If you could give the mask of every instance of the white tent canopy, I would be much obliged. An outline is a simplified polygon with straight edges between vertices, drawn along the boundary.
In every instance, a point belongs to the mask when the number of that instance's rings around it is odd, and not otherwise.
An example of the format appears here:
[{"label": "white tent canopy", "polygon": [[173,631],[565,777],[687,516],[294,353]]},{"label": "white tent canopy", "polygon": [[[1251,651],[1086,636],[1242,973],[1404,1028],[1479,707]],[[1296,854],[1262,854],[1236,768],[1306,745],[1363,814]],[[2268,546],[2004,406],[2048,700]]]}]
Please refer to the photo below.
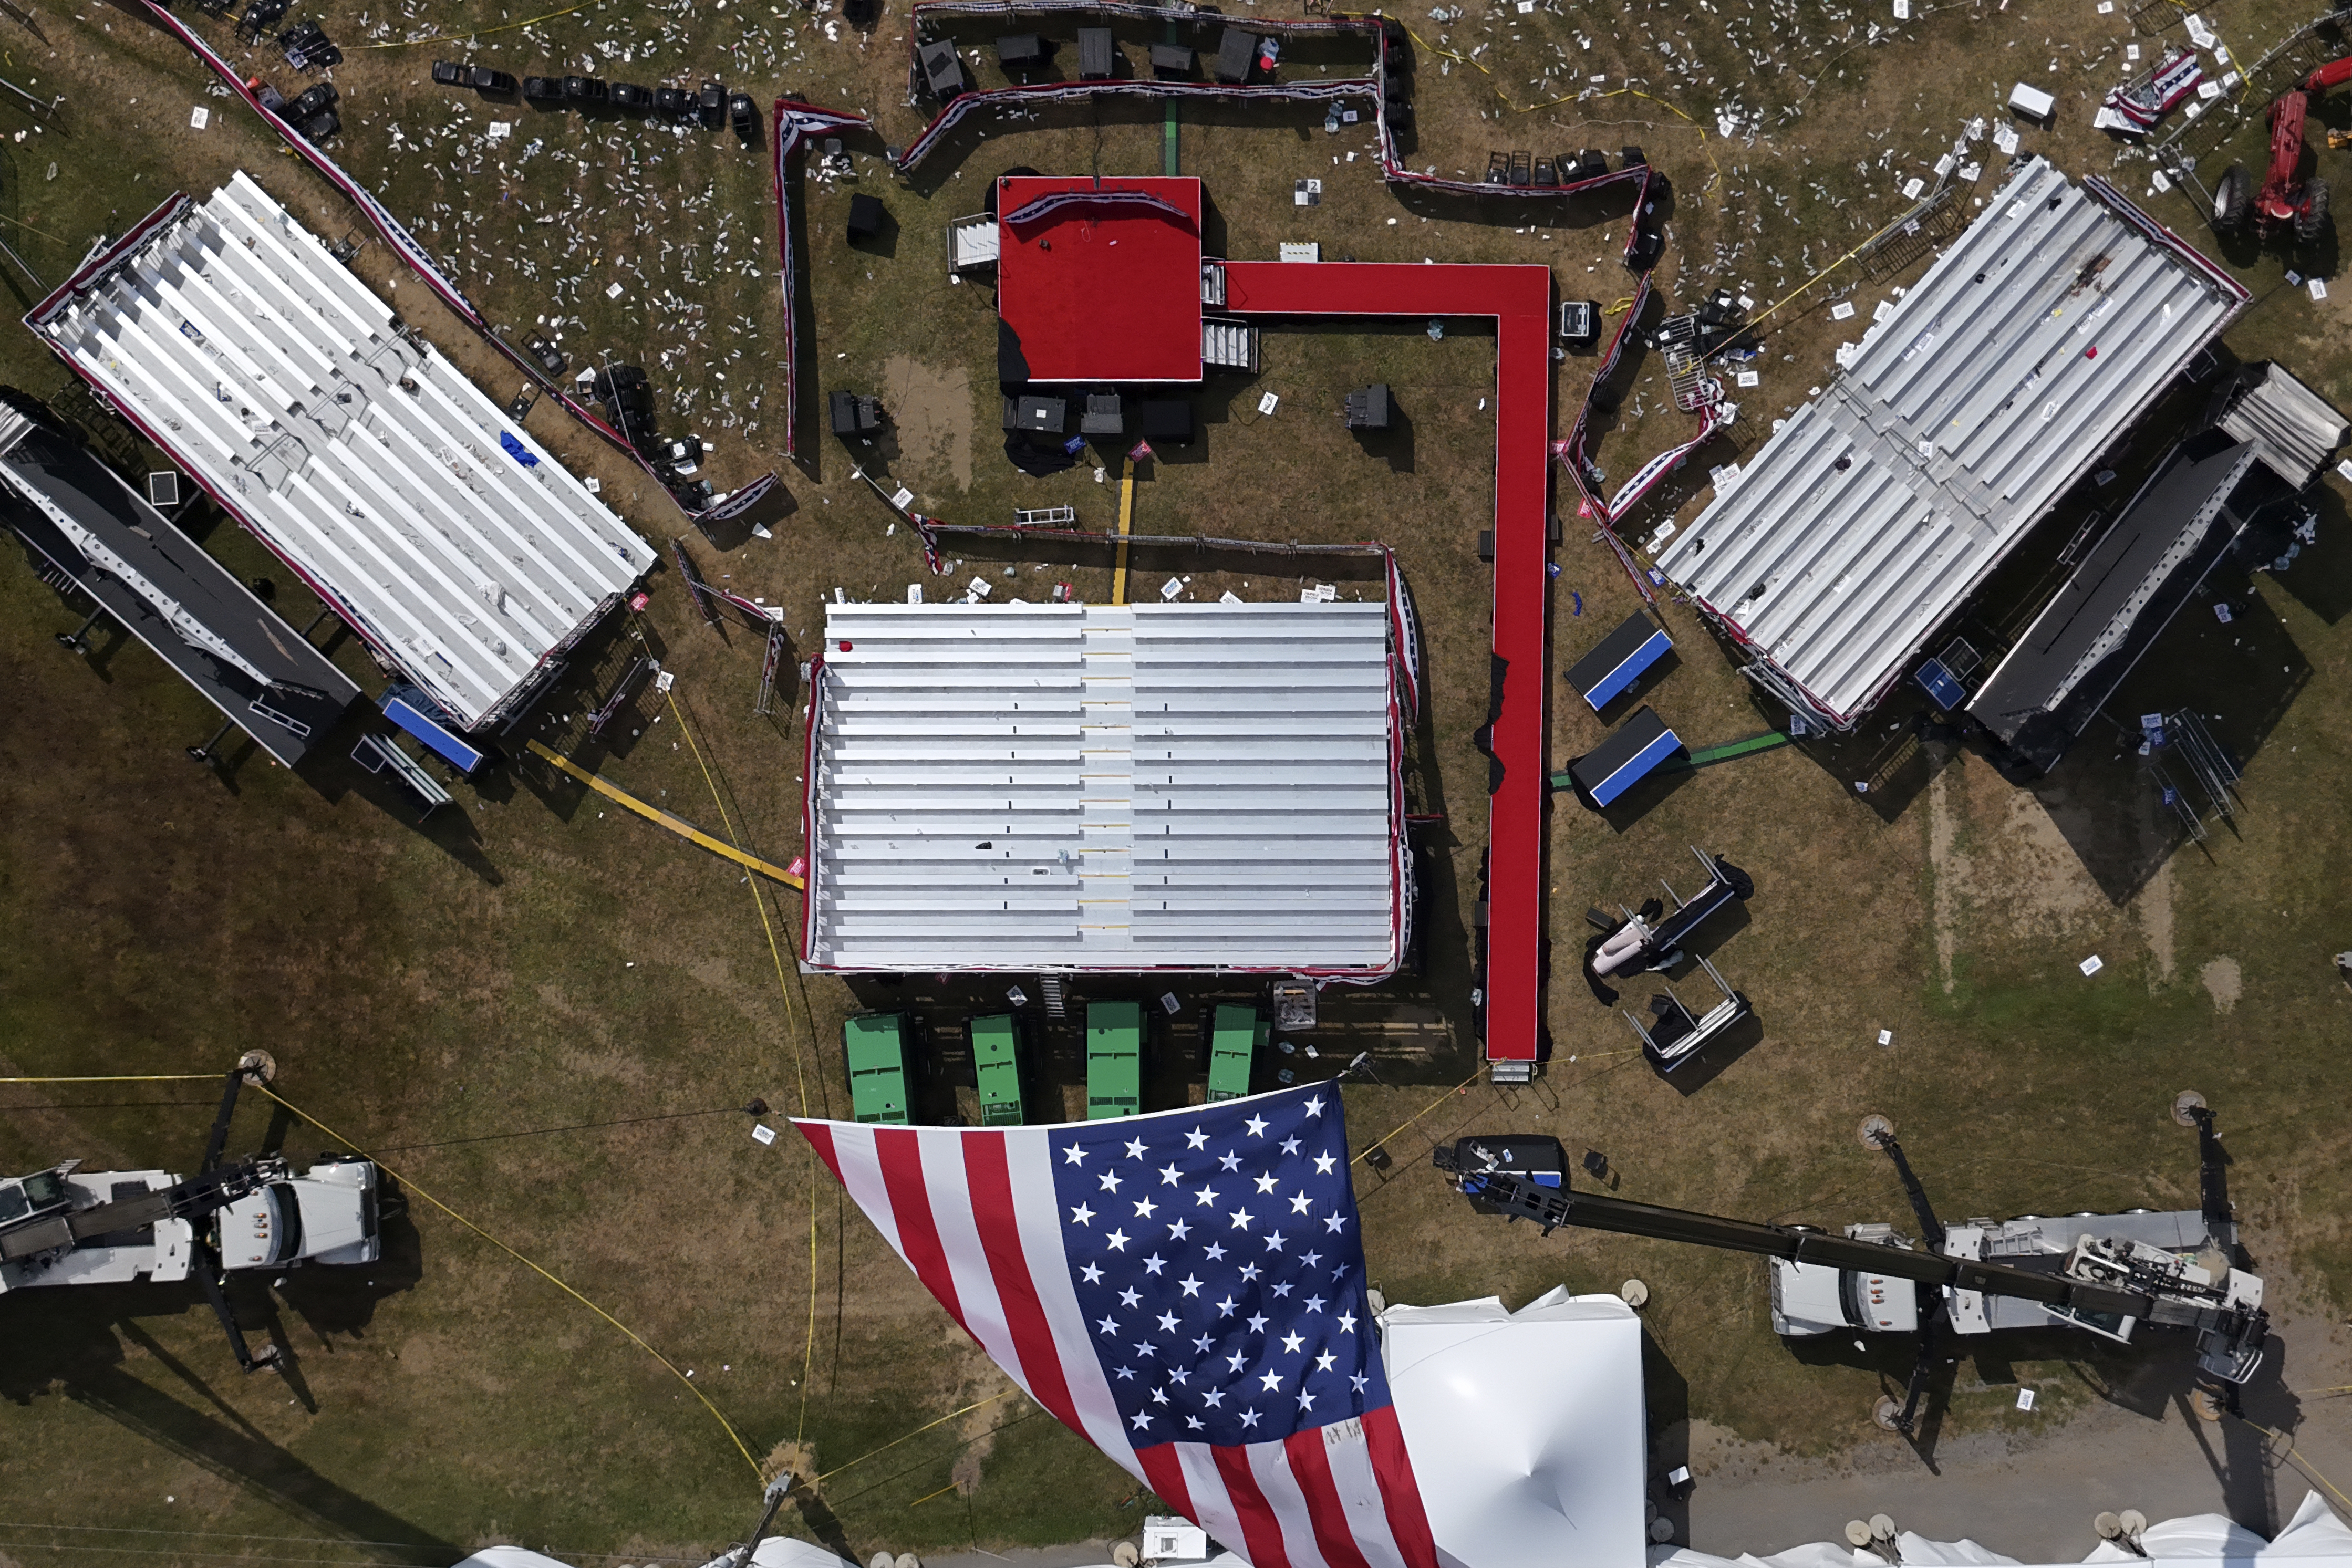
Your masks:
[{"label": "white tent canopy", "polygon": [[1573,1296],[1559,1286],[1512,1313],[1494,1297],[1433,1307],[1391,1306],[1381,1315],[1384,1360],[1398,1416],[1441,1557],[1467,1568],[1519,1568],[1538,1563],[1573,1563],[1580,1568],[1638,1568],[1644,1561],[1646,1437],[1640,1321],[1615,1295]]}]

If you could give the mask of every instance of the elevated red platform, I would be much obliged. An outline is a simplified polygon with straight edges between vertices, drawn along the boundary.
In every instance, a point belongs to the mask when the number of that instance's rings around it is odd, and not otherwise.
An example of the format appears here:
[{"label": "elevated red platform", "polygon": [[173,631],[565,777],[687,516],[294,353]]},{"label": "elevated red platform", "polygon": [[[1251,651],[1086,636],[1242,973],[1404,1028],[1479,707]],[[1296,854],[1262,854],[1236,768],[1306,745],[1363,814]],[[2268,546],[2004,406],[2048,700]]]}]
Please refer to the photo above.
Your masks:
[{"label": "elevated red platform", "polygon": [[1543,266],[1507,266],[1232,262],[1226,264],[1226,309],[1238,314],[1303,317],[1488,318],[1497,322],[1497,353],[1493,650],[1501,670],[1490,745],[1503,775],[1490,800],[1486,1049],[1490,1061],[1533,1061],[1542,1030],[1541,964],[1545,915],[1542,883],[1546,803],[1549,438],[1549,434],[1551,272]]},{"label": "elevated red platform", "polygon": [[1201,232],[1204,196],[1198,178],[1106,178],[1013,176],[999,181],[999,318],[1014,333],[1032,381],[1096,382],[1197,382],[1202,379]]}]

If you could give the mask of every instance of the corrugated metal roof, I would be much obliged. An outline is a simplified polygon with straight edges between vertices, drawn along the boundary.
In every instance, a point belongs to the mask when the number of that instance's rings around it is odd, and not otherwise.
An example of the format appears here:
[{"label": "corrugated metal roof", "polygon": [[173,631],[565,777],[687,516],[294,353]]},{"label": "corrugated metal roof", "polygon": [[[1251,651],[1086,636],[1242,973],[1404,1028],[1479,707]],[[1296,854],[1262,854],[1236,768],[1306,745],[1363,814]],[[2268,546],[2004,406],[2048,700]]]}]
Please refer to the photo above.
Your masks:
[{"label": "corrugated metal roof", "polygon": [[1387,606],[1379,602],[1112,605],[831,605],[813,722],[807,957],[821,967],[870,970],[1224,968],[1387,973],[1397,964],[1400,817]]},{"label": "corrugated metal roof", "polygon": [[1660,567],[1842,724],[1866,710],[1943,620],[2243,303],[2243,291],[2107,190],[2093,195],[2037,158],[2020,167],[1979,218],[1865,339],[1853,363],[1795,415],[1658,559]]},{"label": "corrugated metal roof", "polygon": [[[227,185],[163,228],[42,326],[59,350],[279,553],[331,594],[378,645],[469,728],[493,716],[541,664],[651,566],[653,550],[432,347],[402,333],[389,308],[242,171]],[[512,435],[538,465],[502,450],[501,435]]]}]

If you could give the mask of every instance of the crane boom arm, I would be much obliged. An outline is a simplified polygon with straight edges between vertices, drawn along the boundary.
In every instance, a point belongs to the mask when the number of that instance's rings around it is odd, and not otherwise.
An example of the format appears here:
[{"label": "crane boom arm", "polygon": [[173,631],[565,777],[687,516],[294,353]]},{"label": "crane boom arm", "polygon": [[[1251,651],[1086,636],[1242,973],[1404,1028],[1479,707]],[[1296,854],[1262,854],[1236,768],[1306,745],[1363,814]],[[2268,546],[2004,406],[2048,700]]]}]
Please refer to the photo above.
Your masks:
[{"label": "crane boom arm", "polygon": [[[2075,1312],[2147,1318],[2156,1306],[2155,1297],[2008,1266],[1856,1240],[1805,1228],[1770,1225],[1647,1205],[1602,1195],[1544,1186],[1526,1177],[1500,1171],[1474,1172],[1478,1196],[1513,1219],[1528,1218],[1546,1232],[1567,1226],[1696,1244],[2038,1302]],[[1440,1148],[1440,1168],[1450,1168],[1450,1151]]]}]

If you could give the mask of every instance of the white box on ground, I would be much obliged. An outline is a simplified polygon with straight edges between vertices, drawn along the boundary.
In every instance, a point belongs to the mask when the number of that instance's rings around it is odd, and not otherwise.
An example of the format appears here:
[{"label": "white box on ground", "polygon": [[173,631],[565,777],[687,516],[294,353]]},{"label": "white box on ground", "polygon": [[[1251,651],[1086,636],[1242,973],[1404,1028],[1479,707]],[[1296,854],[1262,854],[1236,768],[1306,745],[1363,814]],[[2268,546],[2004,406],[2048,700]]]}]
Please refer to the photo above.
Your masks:
[{"label": "white box on ground", "polygon": [[2097,955],[2093,955],[2081,961],[2079,968],[2085,977],[2095,976],[2104,967],[2103,958]]},{"label": "white box on ground", "polygon": [[1209,1540],[1204,1531],[1180,1516],[1148,1516],[1144,1521],[1140,1551],[1140,1557],[1158,1562],[1193,1562],[1205,1560],[1209,1553]]},{"label": "white box on ground", "polygon": [[756,1142],[765,1145],[775,1144],[777,1134],[774,1129],[767,1125],[755,1124],[752,1129],[752,1135]]},{"label": "white box on ground", "polygon": [[2036,1390],[2029,1388],[2021,1388],[2017,1396],[2016,1407],[2021,1411],[2032,1411],[2034,1407],[2036,1396]]},{"label": "white box on ground", "polygon": [[2021,81],[2013,85],[2008,101],[2010,109],[2018,115],[2043,125],[2047,125],[2054,114],[2055,101],[2053,95]]}]

